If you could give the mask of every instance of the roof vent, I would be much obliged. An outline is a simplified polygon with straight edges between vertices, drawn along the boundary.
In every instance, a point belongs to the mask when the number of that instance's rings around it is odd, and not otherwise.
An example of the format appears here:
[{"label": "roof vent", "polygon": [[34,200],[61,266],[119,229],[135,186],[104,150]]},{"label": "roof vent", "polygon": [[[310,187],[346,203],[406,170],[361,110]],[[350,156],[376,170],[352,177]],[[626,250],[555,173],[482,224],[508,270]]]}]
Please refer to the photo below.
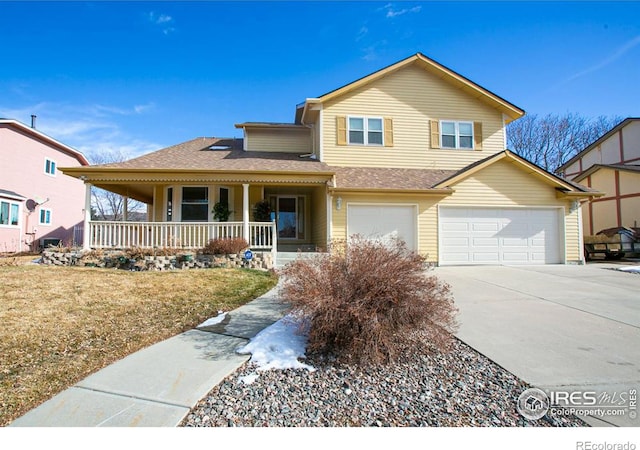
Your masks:
[{"label": "roof vent", "polygon": [[35,129],[36,127],[36,120],[37,116],[32,114],[31,117],[31,128]]}]

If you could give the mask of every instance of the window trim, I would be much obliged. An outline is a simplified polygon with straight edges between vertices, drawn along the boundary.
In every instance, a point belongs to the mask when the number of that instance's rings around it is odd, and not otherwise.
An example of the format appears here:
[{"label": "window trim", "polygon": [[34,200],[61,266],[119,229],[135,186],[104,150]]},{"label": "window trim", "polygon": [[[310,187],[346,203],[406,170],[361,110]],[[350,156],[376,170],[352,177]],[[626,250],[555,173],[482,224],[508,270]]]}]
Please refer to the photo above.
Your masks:
[{"label": "window trim", "polygon": [[[468,150],[475,150],[475,125],[473,121],[461,120],[440,120],[439,123],[440,130],[439,143],[441,149]],[[461,124],[468,124],[471,128],[471,147],[460,147],[460,136],[459,125]],[[443,137],[445,134],[443,130],[443,124],[450,123],[454,124],[454,130],[455,146],[445,146],[443,142]],[[468,137],[468,135],[464,135],[462,136]],[[447,136],[451,136],[449,133]]]},{"label": "window trim", "polygon": [[[47,176],[56,177],[57,173],[57,162],[51,158],[45,157],[44,170],[44,172]],[[50,168],[53,167],[53,172],[49,172],[47,169],[48,164]]]},{"label": "window trim", "polygon": [[[18,228],[22,225],[20,223],[21,211],[21,203],[10,199],[1,198],[0,201],[0,209],[2,203],[8,204],[8,223],[6,224],[0,223],[0,227],[5,228]],[[16,218],[16,224],[13,224],[11,219],[13,218],[12,212],[13,206],[17,206],[17,210],[15,220]]]},{"label": "window trim", "polygon": [[[51,226],[52,224],[52,209],[48,208],[40,208],[38,216],[38,221],[39,225],[47,226]],[[44,222],[42,221],[43,215],[42,217],[43,212],[48,214],[48,222]],[[47,216],[45,213],[45,220]]]},{"label": "window trim", "polygon": [[[346,119],[346,129],[347,145],[360,146],[367,146],[384,147],[385,139],[384,128],[385,130],[385,124],[384,117],[378,116],[364,116],[348,115]],[[363,142],[351,142],[351,137],[350,133],[351,129],[350,124],[350,119],[363,119],[363,130],[353,130],[356,131],[363,131]],[[381,128],[380,130],[381,142],[379,143],[369,143],[369,130],[368,121],[371,119],[379,120]],[[373,132],[378,132],[378,130],[374,130]]]}]

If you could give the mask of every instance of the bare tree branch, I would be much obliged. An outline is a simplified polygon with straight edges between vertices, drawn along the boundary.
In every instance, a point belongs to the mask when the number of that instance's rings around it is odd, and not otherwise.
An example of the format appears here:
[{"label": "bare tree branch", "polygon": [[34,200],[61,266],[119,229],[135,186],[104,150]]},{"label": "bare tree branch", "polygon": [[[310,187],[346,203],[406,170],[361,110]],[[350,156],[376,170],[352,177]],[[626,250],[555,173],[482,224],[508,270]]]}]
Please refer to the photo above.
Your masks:
[{"label": "bare tree branch", "polygon": [[[124,197],[118,194],[94,186],[91,191],[92,199],[92,211],[94,216],[92,220],[124,220]],[[122,162],[130,158],[128,155],[121,151],[116,152],[95,154],[90,157],[92,164],[105,164],[117,162]],[[146,209],[145,204],[136,200],[129,199],[127,203],[128,209],[128,214],[134,212],[143,213]]]},{"label": "bare tree branch", "polygon": [[534,114],[526,116],[511,123],[507,127],[508,145],[511,150],[528,160],[551,172],[555,172],[563,164],[620,122],[623,118],[601,116],[591,119],[572,113],[568,113],[564,115],[549,114],[543,117]]}]

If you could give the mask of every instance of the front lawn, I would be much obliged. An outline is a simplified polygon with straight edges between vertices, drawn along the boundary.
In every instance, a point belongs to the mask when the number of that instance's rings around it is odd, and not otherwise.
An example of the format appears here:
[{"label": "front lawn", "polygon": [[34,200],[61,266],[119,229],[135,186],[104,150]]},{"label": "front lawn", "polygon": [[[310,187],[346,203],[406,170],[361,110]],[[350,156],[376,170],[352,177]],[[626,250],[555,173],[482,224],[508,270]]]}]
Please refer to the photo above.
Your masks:
[{"label": "front lawn", "polygon": [[140,349],[192,328],[221,310],[229,311],[266,292],[276,284],[276,277],[264,272],[234,269],[220,269],[155,272],[132,272],[109,269],[24,265],[18,260],[8,260],[0,261],[0,413],[0,425],[4,426],[19,416],[92,373],[121,358]]}]

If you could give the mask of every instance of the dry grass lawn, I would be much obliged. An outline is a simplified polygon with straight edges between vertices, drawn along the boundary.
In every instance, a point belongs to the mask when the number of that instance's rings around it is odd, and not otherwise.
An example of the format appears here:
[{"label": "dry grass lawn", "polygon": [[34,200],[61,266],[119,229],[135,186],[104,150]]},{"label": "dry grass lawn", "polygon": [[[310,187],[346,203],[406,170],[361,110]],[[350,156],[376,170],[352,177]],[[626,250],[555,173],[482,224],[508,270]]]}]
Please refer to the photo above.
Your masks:
[{"label": "dry grass lawn", "polygon": [[275,276],[263,272],[231,269],[219,269],[163,272],[131,272],[107,269],[26,265],[33,257],[0,258],[0,408],[0,425],[4,426],[24,413],[90,374],[135,351],[194,327],[220,310],[231,310],[269,290],[276,282]]}]

